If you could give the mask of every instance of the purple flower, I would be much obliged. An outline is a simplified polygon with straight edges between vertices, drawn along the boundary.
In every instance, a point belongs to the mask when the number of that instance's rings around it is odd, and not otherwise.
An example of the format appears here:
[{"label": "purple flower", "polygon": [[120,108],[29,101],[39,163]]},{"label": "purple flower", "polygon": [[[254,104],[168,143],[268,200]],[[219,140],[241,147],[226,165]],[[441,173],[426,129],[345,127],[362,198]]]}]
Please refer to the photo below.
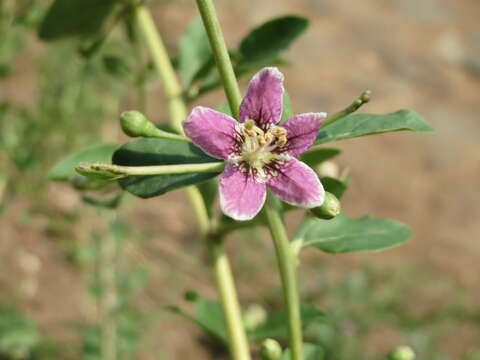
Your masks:
[{"label": "purple flower", "polygon": [[223,213],[237,220],[250,220],[262,209],[266,196],[266,186],[281,199],[290,204],[307,208],[319,207],[324,202],[324,189],[314,171],[304,163],[296,159],[312,145],[323,121],[326,117],[326,113],[308,113],[297,115],[278,125],[283,109],[283,75],[277,68],[269,67],[263,69],[252,78],[245,97],[240,106],[240,115],[239,122],[227,115],[205,107],[195,107],[188,118],[183,124],[186,135],[209,155],[226,160],[227,164],[219,182],[220,203]]}]

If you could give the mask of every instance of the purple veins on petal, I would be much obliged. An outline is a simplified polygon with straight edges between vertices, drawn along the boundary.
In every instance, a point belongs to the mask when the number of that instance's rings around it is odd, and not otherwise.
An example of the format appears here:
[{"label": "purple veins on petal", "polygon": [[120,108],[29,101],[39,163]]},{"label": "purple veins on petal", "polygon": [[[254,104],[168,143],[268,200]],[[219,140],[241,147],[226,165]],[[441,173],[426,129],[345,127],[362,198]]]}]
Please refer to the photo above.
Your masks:
[{"label": "purple veins on petal", "polygon": [[325,191],[317,175],[312,169],[302,162],[294,158],[290,158],[282,163],[277,169],[278,174],[270,178],[267,183],[270,190],[282,200],[290,204],[307,208],[311,208],[321,206],[324,200]]},{"label": "purple veins on petal", "polygon": [[292,156],[297,157],[304,153],[311,147],[315,140],[322,124],[326,117],[326,113],[322,112],[323,113],[308,113],[300,114],[288,119],[285,123],[280,125],[287,130],[287,140],[288,144],[285,150]]},{"label": "purple veins on petal", "polygon": [[283,106],[283,75],[277,68],[268,67],[257,73],[250,82],[247,93],[240,106],[240,123],[236,122],[233,118],[217,111],[203,107],[195,107],[188,118],[183,124],[186,135],[198,146],[209,155],[227,160],[227,164],[219,181],[220,207],[225,214],[236,220],[249,220],[255,217],[264,205],[267,187],[282,200],[293,205],[309,208],[317,207],[323,204],[325,194],[322,184],[314,171],[305,164],[296,159],[312,145],[325,118],[326,113],[307,113],[294,116],[282,124],[276,125],[281,117]]},{"label": "purple veins on petal", "polygon": [[231,154],[237,149],[237,136],[235,128],[238,124],[233,118],[227,115],[209,108],[198,106],[193,109],[187,120],[183,122],[183,126],[186,136],[190,138],[193,142],[209,155],[217,158],[228,159]]},{"label": "purple veins on petal", "polygon": [[263,206],[266,196],[266,185],[257,181],[252,172],[247,172],[243,171],[235,164],[228,164],[220,178],[219,184],[220,204],[222,211],[228,216],[236,220],[250,220],[256,216]]},{"label": "purple veins on petal", "polygon": [[258,72],[252,79],[249,84],[246,94],[240,106],[240,123],[250,119],[255,121],[258,126],[263,127],[269,124],[276,124],[280,120],[283,108],[283,97],[284,89],[283,84],[284,76],[276,67],[267,67]]}]

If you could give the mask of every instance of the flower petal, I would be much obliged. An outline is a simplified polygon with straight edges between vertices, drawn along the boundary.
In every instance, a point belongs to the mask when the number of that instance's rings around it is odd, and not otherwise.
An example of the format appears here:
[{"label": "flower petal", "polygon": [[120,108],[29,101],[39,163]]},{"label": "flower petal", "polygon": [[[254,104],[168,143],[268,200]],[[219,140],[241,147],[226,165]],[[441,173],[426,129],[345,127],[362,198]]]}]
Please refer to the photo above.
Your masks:
[{"label": "flower petal", "polygon": [[266,196],[266,187],[264,183],[257,182],[251,174],[241,171],[236,164],[228,164],[220,178],[219,184],[220,204],[222,211],[228,216],[236,220],[251,220],[262,209]]},{"label": "flower petal", "polygon": [[326,113],[322,112],[323,113],[310,113],[300,114],[288,119],[285,123],[280,125],[287,130],[287,145],[284,150],[294,157],[297,157],[307,151],[314,142],[318,132],[323,122],[326,117]]},{"label": "flower petal", "polygon": [[267,67],[258,72],[252,79],[248,87],[247,93],[240,106],[240,122],[244,122],[249,119],[254,120],[258,125],[275,124],[280,120],[283,108],[283,96],[284,90],[283,85],[284,75],[275,67]]},{"label": "flower petal", "polygon": [[272,192],[284,201],[292,205],[310,208],[321,206],[324,200],[325,191],[318,177],[314,171],[304,163],[294,158],[290,158],[278,167],[278,175],[272,177],[267,183]]},{"label": "flower petal", "polygon": [[186,136],[190,138],[193,142],[209,155],[217,158],[228,159],[229,155],[235,152],[237,145],[235,128],[238,124],[232,117],[209,108],[197,106],[192,111],[186,121],[183,122],[183,126]]}]

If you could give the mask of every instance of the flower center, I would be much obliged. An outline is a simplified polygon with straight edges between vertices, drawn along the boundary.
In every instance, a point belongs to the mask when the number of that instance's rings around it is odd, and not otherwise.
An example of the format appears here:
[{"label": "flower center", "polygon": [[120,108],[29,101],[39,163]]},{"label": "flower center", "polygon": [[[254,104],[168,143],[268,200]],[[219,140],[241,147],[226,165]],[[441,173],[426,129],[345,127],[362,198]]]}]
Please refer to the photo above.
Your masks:
[{"label": "flower center", "polygon": [[272,125],[265,131],[258,127],[253,120],[247,120],[245,123],[240,125],[238,129],[240,134],[244,139],[240,147],[240,155],[233,160],[239,164],[241,169],[247,171],[256,171],[258,180],[262,181],[266,181],[268,175],[265,171],[265,166],[275,161],[282,161],[286,156],[273,151],[283,147],[287,144],[287,130],[281,127]]}]

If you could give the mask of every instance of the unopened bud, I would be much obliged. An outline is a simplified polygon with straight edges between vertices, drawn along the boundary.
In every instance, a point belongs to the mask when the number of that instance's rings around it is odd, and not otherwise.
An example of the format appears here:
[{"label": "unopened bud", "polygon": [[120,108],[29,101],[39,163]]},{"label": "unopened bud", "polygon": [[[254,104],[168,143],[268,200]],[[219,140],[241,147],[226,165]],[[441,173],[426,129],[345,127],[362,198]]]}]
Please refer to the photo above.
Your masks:
[{"label": "unopened bud", "polygon": [[253,304],[248,307],[244,313],[243,319],[244,325],[247,330],[251,331],[255,329],[260,325],[265,322],[267,317],[267,313],[265,309],[261,306],[257,304]]},{"label": "unopened bud", "polygon": [[148,120],[141,112],[133,110],[122,112],[120,117],[120,121],[123,132],[127,135],[133,137],[148,137],[155,136],[156,131],[158,130],[153,123]]},{"label": "unopened bud", "polygon": [[311,209],[311,213],[318,218],[328,220],[333,218],[340,214],[341,210],[341,206],[340,202],[336,196],[329,192],[325,192],[325,196],[323,204],[319,207]]},{"label": "unopened bud", "polygon": [[366,103],[370,101],[370,99],[371,91],[369,90],[365,90],[367,91],[364,91],[361,95],[359,99],[363,102],[361,103]]},{"label": "unopened bud", "polygon": [[279,343],[276,341],[272,339],[268,338],[262,343],[261,348],[261,354],[262,360],[279,360],[282,356],[282,349]]},{"label": "unopened bud", "polygon": [[321,177],[328,177],[335,178],[335,179],[339,178],[339,174],[340,172],[339,167],[335,162],[331,161],[325,161],[320,164],[316,169],[318,173]]},{"label": "unopened bud", "polygon": [[118,170],[120,169],[118,166],[114,165],[99,163],[89,163],[83,162],[75,167],[75,171],[81,175],[97,179],[108,180],[116,180],[126,176],[125,172]]},{"label": "unopened bud", "polygon": [[387,359],[390,360],[414,360],[415,358],[415,354],[412,348],[408,346],[400,346],[395,349],[388,355]]},{"label": "unopened bud", "polygon": [[133,110],[122,112],[120,117],[120,121],[123,132],[127,135],[131,137],[143,137],[147,138],[151,137],[158,138],[170,139],[180,141],[185,141],[190,142],[191,140],[183,136],[165,131],[158,128],[150,121],[140,112]]}]

